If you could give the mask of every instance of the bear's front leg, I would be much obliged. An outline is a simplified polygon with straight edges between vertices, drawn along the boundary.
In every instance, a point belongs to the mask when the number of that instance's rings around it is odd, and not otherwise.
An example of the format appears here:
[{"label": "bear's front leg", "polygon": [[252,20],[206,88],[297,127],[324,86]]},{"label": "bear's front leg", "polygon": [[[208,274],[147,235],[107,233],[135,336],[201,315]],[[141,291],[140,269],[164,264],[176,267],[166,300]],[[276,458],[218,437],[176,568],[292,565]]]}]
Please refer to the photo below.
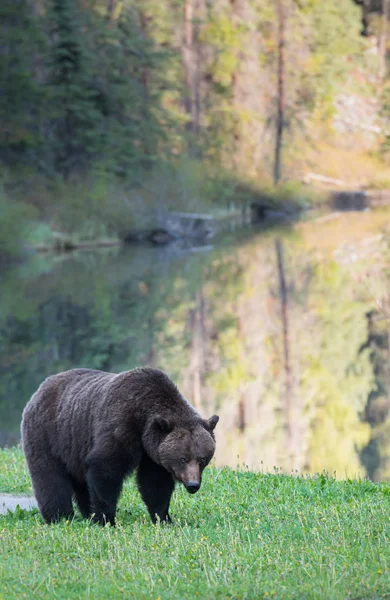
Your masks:
[{"label": "bear's front leg", "polygon": [[172,522],[168,511],[172,493],[175,485],[172,477],[168,471],[161,466],[153,462],[145,452],[137,471],[137,484],[143,500],[147,508],[153,523],[157,523],[158,517],[161,521]]},{"label": "bear's front leg", "polygon": [[91,503],[91,512],[93,515],[93,521],[104,525],[108,522],[115,527],[115,520],[117,504],[122,488],[124,477],[122,471],[118,469],[118,465],[111,461],[98,456],[91,456],[87,458],[88,469],[86,477]]}]

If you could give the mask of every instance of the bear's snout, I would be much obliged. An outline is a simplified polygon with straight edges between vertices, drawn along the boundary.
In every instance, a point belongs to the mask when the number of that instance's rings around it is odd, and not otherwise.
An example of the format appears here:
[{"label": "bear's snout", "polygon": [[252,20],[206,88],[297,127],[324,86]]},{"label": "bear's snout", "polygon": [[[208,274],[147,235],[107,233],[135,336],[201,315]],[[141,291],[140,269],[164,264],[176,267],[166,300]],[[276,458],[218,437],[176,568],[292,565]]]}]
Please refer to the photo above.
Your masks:
[{"label": "bear's snout", "polygon": [[192,494],[196,493],[200,489],[201,483],[201,469],[199,463],[194,459],[189,461],[188,461],[178,478],[182,483],[185,487],[188,492]]},{"label": "bear's snout", "polygon": [[200,483],[195,481],[189,481],[185,486],[188,492],[192,494],[196,493],[200,488]]}]

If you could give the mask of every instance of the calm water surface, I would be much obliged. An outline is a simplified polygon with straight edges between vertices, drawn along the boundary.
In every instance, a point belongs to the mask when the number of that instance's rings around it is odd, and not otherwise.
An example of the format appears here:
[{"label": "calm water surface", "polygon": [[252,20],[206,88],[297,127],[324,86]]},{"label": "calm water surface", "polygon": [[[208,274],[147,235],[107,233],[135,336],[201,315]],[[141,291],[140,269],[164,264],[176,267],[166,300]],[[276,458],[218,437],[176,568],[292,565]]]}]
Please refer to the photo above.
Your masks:
[{"label": "calm water surface", "polygon": [[352,477],[358,474],[376,479],[390,479],[390,391],[388,297],[390,254],[388,248],[390,213],[383,210],[336,215],[287,227],[226,237],[214,247],[191,251],[173,246],[161,248],[141,247],[51,256],[33,256],[17,266],[0,271],[0,445],[18,444],[21,411],[44,377],[68,368],[83,367],[120,371],[147,364],[164,369],[205,417],[218,412],[217,465],[246,465],[255,469],[312,472],[325,470],[339,477]]}]

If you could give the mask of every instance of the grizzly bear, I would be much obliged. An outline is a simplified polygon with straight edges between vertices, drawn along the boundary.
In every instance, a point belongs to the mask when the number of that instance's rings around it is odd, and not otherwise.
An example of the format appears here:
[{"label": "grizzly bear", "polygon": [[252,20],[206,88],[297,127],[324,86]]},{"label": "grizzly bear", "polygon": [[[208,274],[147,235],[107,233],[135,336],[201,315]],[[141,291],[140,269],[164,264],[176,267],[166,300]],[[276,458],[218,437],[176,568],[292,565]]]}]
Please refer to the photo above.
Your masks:
[{"label": "grizzly bear", "polygon": [[170,522],[169,505],[175,482],[181,482],[192,495],[200,489],[203,470],[213,457],[215,449],[214,429],[219,419],[216,415],[205,421],[182,396],[175,385],[164,372],[151,368],[139,368],[118,374],[86,369],[74,369],[48,377],[40,386],[24,409],[21,428],[23,448],[40,512],[47,523],[73,515],[72,496],[76,500],[82,515],[103,525],[107,522],[115,526],[116,510],[124,479],[136,470],[138,488],[153,522],[158,520]]}]

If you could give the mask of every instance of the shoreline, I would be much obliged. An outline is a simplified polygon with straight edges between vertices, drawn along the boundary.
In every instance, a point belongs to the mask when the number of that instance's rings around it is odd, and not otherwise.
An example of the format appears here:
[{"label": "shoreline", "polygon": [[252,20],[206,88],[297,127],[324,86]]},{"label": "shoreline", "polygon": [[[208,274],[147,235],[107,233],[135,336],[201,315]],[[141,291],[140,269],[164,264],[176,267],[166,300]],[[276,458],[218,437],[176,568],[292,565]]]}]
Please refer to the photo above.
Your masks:
[{"label": "shoreline", "polygon": [[143,245],[164,246],[180,241],[199,243],[209,242],[219,234],[233,229],[246,228],[255,225],[272,225],[278,222],[292,224],[302,215],[308,214],[314,210],[328,210],[331,215],[333,211],[348,212],[362,212],[371,208],[390,206],[390,190],[330,189],[326,194],[326,199],[320,202],[301,206],[297,204],[289,205],[282,201],[278,202],[266,198],[260,201],[254,201],[239,208],[234,207],[229,210],[217,213],[166,212],[161,224],[142,229],[134,228],[112,237],[105,237],[88,240],[79,240],[70,234],[54,231],[49,242],[38,244],[26,244],[27,249],[32,252],[60,254],[77,250],[90,250],[130,245],[139,246]]},{"label": "shoreline", "polygon": [[0,515],[6,515],[8,511],[15,512],[18,506],[23,510],[29,510],[37,508],[37,503],[35,497],[27,494],[8,493],[0,492]]}]

